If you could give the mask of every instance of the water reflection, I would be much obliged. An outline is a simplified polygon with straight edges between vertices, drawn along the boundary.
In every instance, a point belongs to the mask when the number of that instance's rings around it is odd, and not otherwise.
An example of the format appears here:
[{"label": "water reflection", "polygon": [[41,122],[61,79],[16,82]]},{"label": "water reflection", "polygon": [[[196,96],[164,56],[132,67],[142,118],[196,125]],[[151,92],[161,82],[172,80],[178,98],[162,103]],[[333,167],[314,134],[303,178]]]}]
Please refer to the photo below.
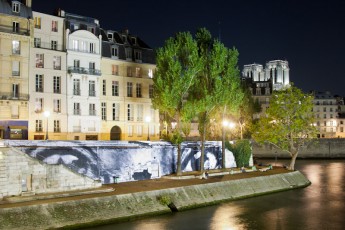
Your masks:
[{"label": "water reflection", "polygon": [[[233,230],[260,229],[294,230],[335,229],[343,229],[345,225],[345,220],[342,215],[345,211],[345,162],[342,160],[298,160],[296,163],[296,169],[301,171],[312,183],[309,187],[304,188],[236,201],[208,207],[144,219],[131,222],[92,228],[99,230],[120,229],[151,230],[155,229],[188,230],[192,229]],[[287,165],[289,162],[284,160],[277,162],[267,160],[263,162],[267,164]]]}]

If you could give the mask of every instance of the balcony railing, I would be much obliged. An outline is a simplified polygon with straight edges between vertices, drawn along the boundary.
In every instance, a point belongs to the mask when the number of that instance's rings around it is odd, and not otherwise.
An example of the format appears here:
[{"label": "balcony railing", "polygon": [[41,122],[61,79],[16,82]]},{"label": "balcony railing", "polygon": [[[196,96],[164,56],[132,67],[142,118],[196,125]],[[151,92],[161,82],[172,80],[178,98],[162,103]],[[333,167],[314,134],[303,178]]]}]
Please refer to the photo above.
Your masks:
[{"label": "balcony railing", "polygon": [[12,26],[0,25],[0,32],[11,33],[16,34],[29,36],[30,34],[30,30],[22,28],[20,28],[16,31],[14,30]]},{"label": "balcony railing", "polygon": [[96,91],[89,91],[89,96],[94,96],[92,97],[96,96]]},{"label": "balcony railing", "polygon": [[91,69],[80,67],[75,67],[72,66],[68,67],[68,73],[73,73],[84,74],[95,75],[99,76],[101,75],[101,71],[96,69]]},{"label": "balcony railing", "polygon": [[89,115],[91,116],[95,116],[96,114],[96,110],[89,110]]},{"label": "balcony railing", "polygon": [[55,45],[50,44],[52,43],[40,42],[34,42],[32,46],[36,48],[48,49],[51,50],[64,51],[62,44],[60,45],[61,44]]},{"label": "balcony railing", "polygon": [[21,94],[5,93],[0,93],[0,99],[3,100],[25,100],[25,101],[29,100],[29,94]]},{"label": "balcony railing", "polygon": [[73,91],[73,95],[81,96],[80,95],[80,89],[74,89]]},{"label": "balcony railing", "polygon": [[69,50],[77,52],[86,53],[95,54],[99,54],[99,52],[93,51],[82,49],[70,48]]}]

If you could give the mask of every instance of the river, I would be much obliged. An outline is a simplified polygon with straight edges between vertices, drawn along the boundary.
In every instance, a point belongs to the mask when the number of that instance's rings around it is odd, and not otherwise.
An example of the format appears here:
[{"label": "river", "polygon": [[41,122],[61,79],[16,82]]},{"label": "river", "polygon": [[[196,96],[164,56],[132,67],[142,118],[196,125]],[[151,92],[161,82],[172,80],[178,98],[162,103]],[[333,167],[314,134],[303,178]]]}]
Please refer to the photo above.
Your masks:
[{"label": "river", "polygon": [[[298,159],[296,163],[295,169],[300,171],[310,180],[312,184],[305,188],[288,191],[230,202],[212,206],[174,213],[142,219],[133,221],[91,228],[87,229],[108,230],[112,229],[121,230],[154,230],[158,229],[183,230],[199,229],[226,230],[258,229],[293,230],[304,229],[302,230],[327,229],[333,230],[345,228],[345,160],[304,160]],[[279,165],[288,165],[288,160],[258,160],[266,164]]]}]

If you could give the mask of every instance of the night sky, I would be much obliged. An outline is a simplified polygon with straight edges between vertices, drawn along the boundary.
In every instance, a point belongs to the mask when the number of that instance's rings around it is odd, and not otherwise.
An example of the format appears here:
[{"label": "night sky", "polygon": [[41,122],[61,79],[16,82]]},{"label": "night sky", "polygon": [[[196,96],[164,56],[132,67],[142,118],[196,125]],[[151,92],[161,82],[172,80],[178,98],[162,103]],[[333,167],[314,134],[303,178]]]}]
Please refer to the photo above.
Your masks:
[{"label": "night sky", "polygon": [[219,38],[229,48],[235,47],[239,52],[239,67],[242,72],[243,65],[255,63],[265,65],[267,61],[279,59],[288,61],[290,69],[290,80],[298,87],[307,92],[311,90],[320,91],[329,91],[333,94],[345,96],[345,1],[337,0],[318,1],[304,0],[275,0],[263,1],[245,0],[229,1],[215,0],[211,1],[181,0],[168,1],[158,0],[129,1],[125,0],[117,1],[103,0],[93,1],[61,0],[57,1],[33,0],[32,10],[53,15],[54,9],[61,8],[67,12],[95,18],[99,20],[102,28],[120,31],[127,28],[131,34],[141,37],[151,48],[157,48],[164,45],[165,40],[172,36],[177,32],[188,31],[194,34],[198,28],[205,27],[211,32],[213,36]]}]

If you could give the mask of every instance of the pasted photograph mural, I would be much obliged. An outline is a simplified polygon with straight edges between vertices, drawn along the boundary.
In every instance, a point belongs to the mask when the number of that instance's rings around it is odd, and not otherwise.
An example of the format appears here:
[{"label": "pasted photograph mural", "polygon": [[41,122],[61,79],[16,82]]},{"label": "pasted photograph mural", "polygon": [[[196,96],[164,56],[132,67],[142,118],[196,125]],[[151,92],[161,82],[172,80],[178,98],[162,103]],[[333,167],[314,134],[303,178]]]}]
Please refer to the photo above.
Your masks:
[{"label": "pasted photograph mural", "polygon": [[[17,147],[29,155],[48,164],[62,164],[76,172],[87,176],[96,180],[101,180],[103,184],[158,178],[176,172],[177,152],[177,147],[168,142],[118,142],[114,143],[110,142],[91,142],[73,141],[67,142],[61,141],[50,144],[46,141],[30,142]],[[199,142],[184,142],[182,145],[182,172],[194,171],[198,171],[200,168],[201,147]],[[221,148],[221,142],[205,142],[205,157],[204,166],[205,170],[221,168],[222,157]],[[232,152],[226,151],[226,158],[227,166],[236,167]],[[16,145],[14,141],[11,145]]]}]

